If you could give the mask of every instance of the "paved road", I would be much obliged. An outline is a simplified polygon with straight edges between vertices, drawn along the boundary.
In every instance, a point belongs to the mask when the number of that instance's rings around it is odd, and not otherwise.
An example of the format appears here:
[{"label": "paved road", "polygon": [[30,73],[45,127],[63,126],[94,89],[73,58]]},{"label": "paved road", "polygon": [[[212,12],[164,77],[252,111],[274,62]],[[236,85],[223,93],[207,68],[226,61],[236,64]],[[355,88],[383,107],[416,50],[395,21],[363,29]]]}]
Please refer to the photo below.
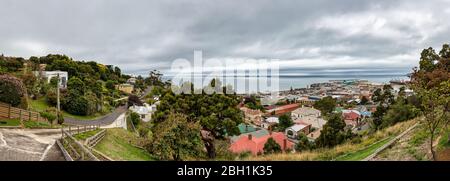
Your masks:
[{"label": "paved road", "polygon": [[88,126],[93,125],[107,125],[111,124],[123,113],[127,111],[126,106],[122,106],[120,107],[119,107],[113,112],[100,118],[93,120],[78,120],[73,118],[65,117],[65,124],[74,125]]},{"label": "paved road", "polygon": [[[118,108],[113,112],[103,117],[93,120],[78,120],[73,118],[65,117],[65,124],[74,125],[86,126],[95,125],[99,125],[103,126],[112,124],[121,114],[126,112],[127,110],[126,106],[122,106]],[[140,99],[144,99],[147,94],[151,91],[153,87],[151,86],[149,86],[144,92],[140,98]]]}]

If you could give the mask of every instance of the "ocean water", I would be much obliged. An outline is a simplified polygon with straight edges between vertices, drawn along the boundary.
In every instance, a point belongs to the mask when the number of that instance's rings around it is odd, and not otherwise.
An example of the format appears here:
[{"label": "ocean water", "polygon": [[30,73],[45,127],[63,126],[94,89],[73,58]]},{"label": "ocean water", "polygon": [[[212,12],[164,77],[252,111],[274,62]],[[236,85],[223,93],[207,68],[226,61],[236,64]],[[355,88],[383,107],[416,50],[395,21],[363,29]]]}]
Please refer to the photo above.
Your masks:
[{"label": "ocean water", "polygon": [[[389,75],[385,74],[381,75],[360,75],[350,74],[346,75],[340,74],[338,75],[282,75],[278,76],[278,86],[272,86],[269,79],[267,82],[267,86],[270,91],[290,90],[292,86],[293,89],[300,88],[306,88],[310,85],[314,83],[321,83],[328,82],[331,80],[351,80],[356,79],[363,80],[367,80],[374,83],[388,83],[392,80],[410,80],[406,75],[398,74]],[[231,84],[235,88],[236,88],[239,83],[237,82],[245,83],[245,88],[234,89],[239,93],[247,93],[258,92],[258,90],[261,92],[267,92],[267,89],[263,89],[259,86],[262,81],[259,77],[241,76],[232,76],[226,77],[219,78],[222,82],[226,82],[226,84]],[[179,83],[173,82],[176,85],[181,85],[181,81],[182,82],[194,79],[185,76]],[[204,85],[208,83],[212,78],[203,77],[203,81]],[[195,88],[201,88],[196,85]],[[278,89],[271,89],[275,87]],[[197,79],[201,77],[195,77]]]}]

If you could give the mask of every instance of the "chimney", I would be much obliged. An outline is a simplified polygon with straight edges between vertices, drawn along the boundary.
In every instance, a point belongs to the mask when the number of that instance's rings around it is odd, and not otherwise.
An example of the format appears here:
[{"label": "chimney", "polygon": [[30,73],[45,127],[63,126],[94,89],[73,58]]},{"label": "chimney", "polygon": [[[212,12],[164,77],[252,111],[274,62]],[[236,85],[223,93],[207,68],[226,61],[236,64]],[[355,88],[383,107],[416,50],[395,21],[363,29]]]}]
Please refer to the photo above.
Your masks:
[{"label": "chimney", "polygon": [[248,134],[248,139],[251,140],[252,140],[252,134]]}]

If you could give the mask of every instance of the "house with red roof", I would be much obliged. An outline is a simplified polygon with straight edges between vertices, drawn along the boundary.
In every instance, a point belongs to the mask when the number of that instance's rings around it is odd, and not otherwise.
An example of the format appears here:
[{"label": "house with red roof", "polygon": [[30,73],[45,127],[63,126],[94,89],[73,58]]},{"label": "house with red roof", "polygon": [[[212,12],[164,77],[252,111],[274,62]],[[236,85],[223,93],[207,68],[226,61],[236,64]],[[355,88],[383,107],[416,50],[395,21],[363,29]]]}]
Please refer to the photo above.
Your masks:
[{"label": "house with red roof", "polygon": [[254,155],[263,154],[264,152],[264,146],[268,139],[270,138],[274,139],[275,142],[278,143],[283,151],[292,150],[294,145],[295,144],[288,140],[284,133],[280,132],[271,132],[270,134],[259,137],[253,137],[252,134],[242,135],[236,140],[232,143],[229,149],[231,152],[235,153],[250,152]]},{"label": "house with red roof", "polygon": [[361,116],[359,112],[355,110],[344,110],[342,113],[343,118],[346,125],[350,125],[354,127],[358,125],[360,120]]}]

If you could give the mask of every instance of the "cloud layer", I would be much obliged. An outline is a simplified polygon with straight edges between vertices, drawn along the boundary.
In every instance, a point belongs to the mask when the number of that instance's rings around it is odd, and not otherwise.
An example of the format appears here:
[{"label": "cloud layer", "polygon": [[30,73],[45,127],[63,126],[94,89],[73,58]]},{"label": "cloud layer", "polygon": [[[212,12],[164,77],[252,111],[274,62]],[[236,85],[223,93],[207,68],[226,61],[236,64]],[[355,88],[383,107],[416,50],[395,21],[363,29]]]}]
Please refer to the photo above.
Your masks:
[{"label": "cloud layer", "polygon": [[12,56],[20,56],[45,55],[51,53],[66,54],[78,60],[93,60],[122,67],[124,72],[134,74],[144,74],[153,69],[167,70],[176,58],[193,59],[194,50],[202,50],[204,59],[280,59],[282,69],[297,70],[297,73],[318,71],[381,70],[405,73],[417,64],[421,49],[432,46],[439,50],[443,43],[449,43],[450,33],[450,1],[441,0],[430,1],[410,0],[390,1],[386,0],[376,1],[353,0],[283,1],[256,0],[244,1],[233,0],[227,1],[202,0],[193,2],[185,0],[175,1],[79,0],[69,0],[65,1],[51,0],[36,1],[30,0],[1,0],[0,11],[0,53]]}]

